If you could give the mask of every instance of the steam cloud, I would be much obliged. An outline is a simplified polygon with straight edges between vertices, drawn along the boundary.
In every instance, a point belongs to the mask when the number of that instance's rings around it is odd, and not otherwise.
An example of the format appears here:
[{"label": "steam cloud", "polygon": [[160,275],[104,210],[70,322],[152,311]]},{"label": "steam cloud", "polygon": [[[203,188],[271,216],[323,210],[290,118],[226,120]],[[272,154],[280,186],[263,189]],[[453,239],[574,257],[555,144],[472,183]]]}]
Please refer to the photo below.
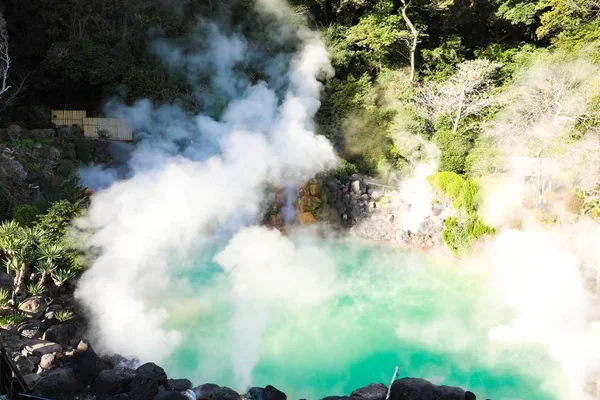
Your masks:
[{"label": "steam cloud", "polygon": [[[205,115],[190,116],[177,106],[154,107],[147,99],[128,107],[114,101],[107,107],[112,115],[129,119],[135,130],[148,133],[131,155],[129,177],[112,183],[110,187],[96,194],[87,215],[78,222],[79,227],[92,232],[87,244],[99,253],[92,266],[81,278],[76,296],[89,310],[93,339],[101,350],[136,356],[142,361],[160,361],[171,354],[181,341],[180,333],[162,328],[169,314],[158,302],[171,289],[177,264],[172,261],[189,253],[203,236],[218,233],[235,234],[240,227],[254,223],[258,214],[265,186],[307,179],[319,171],[333,166],[336,161],[334,150],[327,140],[313,133],[313,118],[319,107],[321,84],[316,78],[333,74],[326,48],[316,35],[299,28],[295,34],[302,43],[298,52],[290,57],[281,53],[269,60],[274,81],[252,84],[237,72],[236,67],[254,62],[248,50],[248,41],[239,34],[228,34],[215,25],[210,25],[203,50],[192,54],[165,42],[157,43],[154,49],[171,67],[185,71],[188,81],[193,85],[199,75],[216,72],[210,82],[228,102],[219,119]],[[260,248],[274,248],[273,258],[280,249],[286,257],[294,250],[276,234],[249,230],[240,232],[217,259],[231,276],[234,289],[243,301],[248,294],[264,286],[264,282],[248,281],[247,261],[237,259],[247,244],[254,247],[248,258],[273,269],[277,260],[260,253]],[[254,358],[237,374],[242,385],[248,384],[252,366],[258,356],[241,350],[245,357]],[[91,179],[97,174],[105,185],[119,175],[114,171],[95,168],[86,175]],[[260,341],[260,319],[266,319],[267,308],[261,306],[256,313],[257,335],[250,336]],[[240,307],[231,324],[244,324],[245,310]],[[275,293],[273,299],[289,298],[287,292]],[[292,265],[291,270],[300,278],[305,273]],[[181,149],[180,140],[187,140],[188,145]],[[287,69],[285,76],[274,75]],[[295,289],[296,282],[288,280]],[[256,237],[263,240],[258,246]]]}]

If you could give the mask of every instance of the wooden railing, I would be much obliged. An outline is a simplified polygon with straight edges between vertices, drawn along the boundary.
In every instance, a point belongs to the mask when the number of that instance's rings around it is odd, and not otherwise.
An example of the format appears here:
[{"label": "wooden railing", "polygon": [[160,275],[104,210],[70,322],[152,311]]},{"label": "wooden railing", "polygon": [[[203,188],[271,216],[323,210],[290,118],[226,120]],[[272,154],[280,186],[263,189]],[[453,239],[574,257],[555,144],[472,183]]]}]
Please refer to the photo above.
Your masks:
[{"label": "wooden railing", "polygon": [[20,371],[5,348],[0,345],[0,397],[9,400],[24,400],[26,399],[53,400],[31,394],[30,393],[30,389],[24,379]]}]

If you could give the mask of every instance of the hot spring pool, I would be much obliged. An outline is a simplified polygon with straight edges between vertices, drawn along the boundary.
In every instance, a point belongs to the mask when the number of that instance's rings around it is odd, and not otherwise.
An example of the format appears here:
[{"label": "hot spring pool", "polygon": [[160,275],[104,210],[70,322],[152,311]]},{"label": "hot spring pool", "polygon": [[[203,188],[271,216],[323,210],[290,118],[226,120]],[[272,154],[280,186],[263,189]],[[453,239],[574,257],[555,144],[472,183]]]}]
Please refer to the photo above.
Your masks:
[{"label": "hot spring pool", "polygon": [[[478,398],[551,400],[559,398],[557,388],[562,385],[560,367],[550,360],[545,349],[540,346],[494,342],[488,339],[488,330],[514,317],[511,308],[502,306],[493,284],[486,276],[484,267],[478,270],[439,264],[433,259],[421,254],[379,246],[345,242],[324,242],[309,244],[331,260],[335,274],[335,293],[315,304],[299,306],[276,300],[257,310],[253,303],[240,303],[232,293],[232,280],[212,259],[224,246],[207,245],[198,250],[174,284],[178,287],[177,294],[166,304],[169,312],[168,328],[180,330],[184,340],[173,356],[163,364],[169,375],[187,377],[196,384],[211,382],[244,391],[245,385],[258,386],[273,385],[287,393],[289,399],[317,399],[330,395],[348,395],[354,389],[372,382],[381,382],[388,385],[396,365],[400,367],[399,377],[406,376],[422,377],[438,384],[460,386],[476,393]],[[278,286],[277,277],[265,276],[266,286],[256,289],[267,291]],[[250,381],[242,383],[239,376],[252,373]],[[318,273],[320,265],[307,265]]]}]

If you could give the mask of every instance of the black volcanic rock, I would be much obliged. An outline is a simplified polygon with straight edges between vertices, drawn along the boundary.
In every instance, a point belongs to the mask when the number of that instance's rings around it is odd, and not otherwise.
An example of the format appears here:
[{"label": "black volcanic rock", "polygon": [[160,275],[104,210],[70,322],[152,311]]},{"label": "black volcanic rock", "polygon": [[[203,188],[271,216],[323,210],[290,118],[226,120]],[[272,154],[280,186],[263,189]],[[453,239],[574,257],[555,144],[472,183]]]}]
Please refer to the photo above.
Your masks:
[{"label": "black volcanic rock", "polygon": [[465,400],[465,392],[462,388],[446,386],[442,385],[436,387],[436,391],[438,398],[446,400]]},{"label": "black volcanic rock", "polygon": [[181,393],[176,391],[163,391],[154,397],[154,400],[189,400],[189,398]]},{"label": "black volcanic rock", "polygon": [[419,378],[402,378],[393,382],[391,389],[390,400],[437,400],[436,391],[436,386],[430,382]]},{"label": "black volcanic rock", "polygon": [[248,389],[248,398],[251,400],[287,400],[287,395],[283,392],[268,384],[265,388],[255,387]]},{"label": "black volcanic rock", "polygon": [[351,394],[351,398],[356,400],[360,399],[369,400],[385,400],[387,393],[388,389],[384,384],[379,383],[377,384],[370,384],[364,387],[357,389]]},{"label": "black volcanic rock", "polygon": [[351,398],[347,396],[329,396],[322,399],[320,400],[351,400]]},{"label": "black volcanic rock", "polygon": [[167,375],[164,370],[164,369],[157,365],[153,363],[147,363],[142,365],[136,369],[136,373],[138,377],[153,380],[157,382],[157,386],[162,385],[166,386],[167,382]]},{"label": "black volcanic rock", "polygon": [[240,399],[240,395],[233,390],[227,387],[221,387],[215,384],[208,383],[208,384],[201,385],[193,389],[197,399],[222,400],[236,400]]},{"label": "black volcanic rock", "polygon": [[67,399],[72,399],[72,394],[78,387],[73,370],[70,368],[61,368],[59,369],[55,369],[51,371],[45,376],[40,379],[36,384],[33,391],[34,394],[45,396],[50,396],[56,400]]},{"label": "black volcanic rock", "polygon": [[134,370],[122,368],[115,369],[101,371],[94,380],[90,388],[91,393],[96,395],[117,394],[129,392],[131,388],[131,383],[136,375]]},{"label": "black volcanic rock", "polygon": [[170,391],[184,391],[192,388],[192,382],[187,379],[167,379],[166,389]]},{"label": "black volcanic rock", "polygon": [[155,379],[137,376],[132,380],[131,387],[129,398],[132,400],[145,400],[152,399],[159,393],[157,382]]}]

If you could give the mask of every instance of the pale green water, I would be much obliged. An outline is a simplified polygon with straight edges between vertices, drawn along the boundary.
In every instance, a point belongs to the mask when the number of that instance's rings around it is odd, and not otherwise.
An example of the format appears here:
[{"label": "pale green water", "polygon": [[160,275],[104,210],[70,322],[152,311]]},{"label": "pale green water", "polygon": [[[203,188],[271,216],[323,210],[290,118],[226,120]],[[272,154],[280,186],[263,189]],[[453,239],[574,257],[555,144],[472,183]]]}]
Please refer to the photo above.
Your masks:
[{"label": "pale green water", "polygon": [[[485,274],[453,265],[440,266],[423,255],[384,247],[323,242],[319,246],[335,260],[337,281],[344,286],[340,293],[316,306],[290,308],[284,305],[272,305],[260,344],[260,358],[252,373],[252,385],[261,386],[271,384],[287,393],[290,399],[316,399],[331,395],[349,395],[353,389],[372,382],[389,383],[396,365],[400,366],[400,376],[422,377],[440,384],[460,386],[476,393],[478,398],[551,400],[559,398],[554,388],[542,389],[545,380],[561,386],[559,367],[548,359],[544,349],[489,342],[487,335],[489,329],[511,319],[511,310],[504,308]],[[177,291],[182,298],[174,300],[169,306],[171,317],[168,327],[179,329],[185,335],[185,342],[165,366],[170,376],[188,377],[196,384],[212,382],[239,390],[232,369],[230,317],[233,309],[228,280],[211,258],[220,249],[213,247],[199,252],[182,279]],[[248,333],[255,328],[248,324]]]}]

